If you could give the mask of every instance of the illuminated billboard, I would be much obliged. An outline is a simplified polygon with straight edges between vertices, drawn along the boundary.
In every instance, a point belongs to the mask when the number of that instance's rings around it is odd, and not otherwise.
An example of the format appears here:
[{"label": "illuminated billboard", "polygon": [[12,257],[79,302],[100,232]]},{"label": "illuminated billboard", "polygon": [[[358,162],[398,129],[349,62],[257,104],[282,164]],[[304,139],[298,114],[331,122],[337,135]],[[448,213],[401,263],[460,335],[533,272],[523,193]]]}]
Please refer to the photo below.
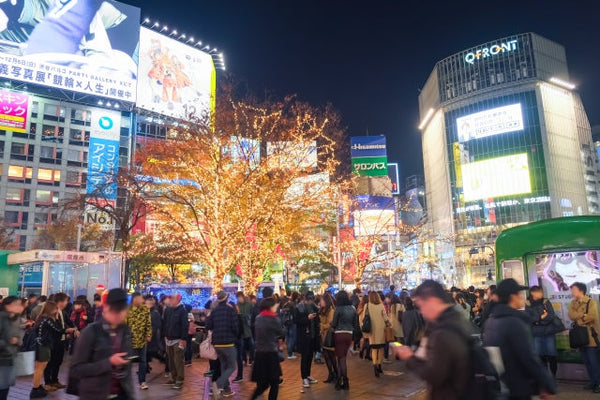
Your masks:
[{"label": "illuminated billboard", "polygon": [[120,112],[93,108],[92,113],[91,130],[89,146],[88,176],[87,180],[86,193],[107,201],[116,201],[117,195],[117,186],[115,180],[115,176],[118,170],[119,154],[119,145],[121,122],[121,116]]},{"label": "illuminated billboard", "polygon": [[111,0],[99,1],[76,1],[20,0],[0,2],[0,59],[0,77],[64,90],[134,102],[136,95],[137,64],[134,57],[139,41],[140,9]]},{"label": "illuminated billboard", "polygon": [[184,119],[191,117],[204,118],[208,117],[214,107],[216,84],[216,74],[212,57],[207,53],[165,36],[155,31],[142,27],[140,37],[139,64],[139,76],[137,90],[137,103],[138,107],[161,114]]},{"label": "illuminated billboard", "polygon": [[283,141],[281,142],[267,142],[267,154],[269,167],[275,169],[295,168],[298,169],[313,169],[317,167],[317,148],[316,141],[300,142]]},{"label": "illuminated billboard", "polygon": [[531,186],[527,153],[513,155],[495,158],[464,164],[462,166],[462,170],[464,197],[465,202],[511,195],[531,193]]},{"label": "illuminated billboard", "polygon": [[465,142],[474,139],[478,139],[498,134],[519,131],[524,129],[521,107],[521,103],[491,109],[457,118],[456,122],[459,142]]},{"label": "illuminated billboard", "polygon": [[28,106],[29,104],[29,95],[0,90],[0,128],[6,129],[15,132],[19,132],[23,133],[26,132]]},{"label": "illuminated billboard", "polygon": [[394,198],[379,196],[362,195],[356,196],[356,200],[353,214],[354,224],[355,237],[373,236],[395,235],[396,220],[395,203]]}]

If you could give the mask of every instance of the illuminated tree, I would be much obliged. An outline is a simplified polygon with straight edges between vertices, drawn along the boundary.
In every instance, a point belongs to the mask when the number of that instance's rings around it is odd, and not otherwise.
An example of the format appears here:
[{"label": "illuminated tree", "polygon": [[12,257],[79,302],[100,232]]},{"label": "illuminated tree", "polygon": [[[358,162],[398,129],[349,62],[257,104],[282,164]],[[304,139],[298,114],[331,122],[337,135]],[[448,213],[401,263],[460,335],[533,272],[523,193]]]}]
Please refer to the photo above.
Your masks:
[{"label": "illuminated tree", "polygon": [[11,249],[15,248],[16,242],[15,244],[14,230],[5,225],[4,219],[0,218],[0,249]]},{"label": "illuminated tree", "polygon": [[[234,99],[229,89],[221,93],[213,120],[193,120],[188,125],[175,127],[178,132],[165,141],[147,143],[138,150],[139,169],[145,178],[153,187],[153,191],[160,200],[153,203],[155,217],[162,221],[162,230],[185,237],[185,245],[188,253],[211,268],[213,290],[220,290],[224,278],[239,262],[244,268],[242,279],[254,286],[258,275],[265,270],[266,258],[263,253],[269,246],[284,245],[295,234],[322,213],[332,209],[332,201],[339,165],[337,148],[343,136],[338,115],[328,107],[322,110],[310,106],[291,96],[279,102]],[[248,232],[253,232],[256,247],[247,240]]]}]

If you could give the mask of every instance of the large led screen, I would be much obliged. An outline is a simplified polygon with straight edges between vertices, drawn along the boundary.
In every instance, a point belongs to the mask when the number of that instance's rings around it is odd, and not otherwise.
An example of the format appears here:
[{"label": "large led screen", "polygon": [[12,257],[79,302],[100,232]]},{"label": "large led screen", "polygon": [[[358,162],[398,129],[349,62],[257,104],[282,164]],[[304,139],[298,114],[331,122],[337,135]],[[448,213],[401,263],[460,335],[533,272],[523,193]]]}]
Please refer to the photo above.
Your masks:
[{"label": "large led screen", "polygon": [[531,186],[527,153],[513,155],[484,160],[465,164],[462,165],[462,171],[464,195],[464,199],[466,202],[503,196],[531,193]]},{"label": "large led screen", "polygon": [[365,195],[356,196],[353,215],[355,237],[394,235],[396,224],[395,201],[393,198],[389,197]]},{"label": "large led screen", "polygon": [[161,114],[178,118],[186,119],[190,117],[205,118],[209,116],[214,103],[215,81],[216,77],[214,64],[211,56],[205,52],[146,28],[142,27],[140,36],[139,69],[137,100],[138,107]]},{"label": "large led screen", "polygon": [[519,131],[524,129],[521,107],[521,103],[491,109],[457,118],[456,122],[457,126],[459,142],[465,142],[474,139],[482,138],[498,134]]},{"label": "large led screen", "polygon": [[28,82],[60,89],[126,101],[134,102],[136,94],[137,63],[135,55],[139,39],[140,9],[111,0],[63,1],[35,0],[13,0],[0,2],[0,78]]}]

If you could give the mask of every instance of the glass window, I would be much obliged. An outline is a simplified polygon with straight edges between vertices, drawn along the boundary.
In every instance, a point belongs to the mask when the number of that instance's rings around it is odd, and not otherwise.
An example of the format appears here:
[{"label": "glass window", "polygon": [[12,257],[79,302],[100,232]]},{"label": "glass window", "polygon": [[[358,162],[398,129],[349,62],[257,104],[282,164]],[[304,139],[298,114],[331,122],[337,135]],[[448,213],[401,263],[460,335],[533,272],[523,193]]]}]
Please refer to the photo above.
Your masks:
[{"label": "glass window", "polygon": [[38,180],[45,181],[51,181],[53,180],[54,170],[50,169],[45,169],[41,168],[39,169],[38,170]]},{"label": "glass window", "polygon": [[36,190],[36,202],[49,203],[51,202],[52,198],[52,192],[47,190]]},{"label": "glass window", "polygon": [[75,171],[69,171],[71,170],[67,171],[66,179],[67,183],[79,183],[79,172]]},{"label": "glass window", "polygon": [[10,224],[18,224],[19,222],[19,212],[17,211],[5,211],[4,218],[5,223]]},{"label": "glass window", "polygon": [[72,108],[71,113],[71,124],[90,126],[91,124],[91,113],[89,110]]},{"label": "glass window", "polygon": [[26,149],[27,145],[24,143],[12,143],[11,148],[11,155],[25,155],[26,153]]},{"label": "glass window", "polygon": [[23,178],[24,172],[24,168],[26,167],[21,166],[9,165],[8,176],[10,178]]},{"label": "glass window", "polygon": [[15,202],[15,201],[20,202],[22,199],[23,190],[19,188],[7,188],[6,196],[6,200],[8,201]]},{"label": "glass window", "polygon": [[34,224],[37,225],[47,225],[48,223],[48,218],[49,214],[45,213],[35,213],[34,218]]},{"label": "glass window", "polygon": [[68,155],[67,159],[68,161],[72,161],[79,162],[80,160],[80,153],[82,153],[78,150],[68,150]]},{"label": "glass window", "polygon": [[54,158],[55,148],[53,147],[45,146],[41,146],[40,153],[40,157],[43,158]]},{"label": "glass window", "polygon": [[39,104],[37,101],[33,101],[31,105],[31,117],[33,118],[37,118],[39,110]]}]

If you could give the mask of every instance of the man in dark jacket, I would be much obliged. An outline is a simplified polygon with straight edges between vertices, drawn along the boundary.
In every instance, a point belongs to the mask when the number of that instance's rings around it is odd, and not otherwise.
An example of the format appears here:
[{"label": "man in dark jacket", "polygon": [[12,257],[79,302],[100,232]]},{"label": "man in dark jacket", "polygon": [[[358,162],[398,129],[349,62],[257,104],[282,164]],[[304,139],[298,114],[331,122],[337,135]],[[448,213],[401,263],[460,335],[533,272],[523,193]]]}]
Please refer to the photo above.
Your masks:
[{"label": "man in dark jacket", "polygon": [[206,321],[206,328],[212,332],[212,342],[217,353],[221,368],[221,375],[216,381],[218,387],[223,397],[231,397],[235,393],[231,391],[229,379],[235,369],[237,353],[235,348],[235,344],[238,338],[239,328],[239,321],[237,313],[234,307],[227,302],[229,295],[224,291],[220,291],[217,295],[218,304],[212,311]]},{"label": "man in dark jacket", "polygon": [[311,376],[311,369],[313,354],[318,347],[319,331],[319,322],[317,308],[314,303],[315,297],[313,292],[309,291],[304,297],[304,301],[300,302],[296,308],[294,318],[297,328],[297,348],[301,355],[301,375],[303,382],[303,387],[308,387],[319,382]]},{"label": "man in dark jacket", "polygon": [[407,362],[408,369],[416,374],[428,383],[431,400],[460,400],[465,395],[472,377],[469,346],[467,342],[470,333],[466,321],[450,303],[450,299],[443,287],[435,281],[428,280],[415,289],[413,296],[423,316],[428,323],[425,334],[417,351],[413,352],[409,346],[394,347],[395,354]]},{"label": "man in dark jacket", "polygon": [[513,279],[506,279],[499,284],[496,291],[499,301],[492,311],[489,319],[486,321],[483,340],[485,347],[499,347],[504,367],[504,371],[501,375],[502,380],[508,388],[510,395],[510,399],[518,400],[531,399],[531,395],[539,395],[543,399],[551,398],[556,391],[555,383],[547,369],[543,367],[538,357],[534,354],[530,329],[531,321],[527,314],[521,310],[525,308],[525,294],[520,292],[527,290],[527,286],[521,286]]},{"label": "man in dark jacket", "polygon": [[252,333],[250,324],[252,313],[252,306],[241,291],[236,294],[237,298],[237,310],[242,330],[239,334],[239,338],[236,343],[237,359],[237,376],[233,383],[240,383],[243,379],[243,365],[248,361],[251,365],[254,360],[254,353]]},{"label": "man in dark jacket", "polygon": [[[47,386],[56,390],[66,388],[66,385],[59,382],[59,372],[61,365],[62,365],[67,344],[67,335],[64,333],[57,333],[53,339],[51,357],[44,371],[44,380]],[[64,311],[69,301],[69,296],[63,292],[55,294],[54,300],[58,308],[58,317],[56,323],[62,330],[66,330],[68,328],[75,328],[73,323],[70,319],[70,313],[68,316]]]},{"label": "man in dark jacket", "polygon": [[103,317],[84,329],[76,342],[70,372],[68,393],[77,393],[81,399],[92,400],[105,400],[110,398],[118,400],[131,400],[135,398],[131,375],[131,368],[130,361],[125,358],[131,353],[131,337],[129,329],[124,323],[127,313],[127,293],[122,289],[112,289],[106,297],[103,309]]},{"label": "man in dark jacket", "polygon": [[188,313],[185,307],[181,302],[181,294],[176,294],[171,296],[172,305],[166,308],[163,319],[162,332],[165,341],[171,379],[166,383],[173,386],[174,389],[181,390],[183,386],[184,376],[184,356],[189,325],[188,318]]},{"label": "man in dark jacket", "polygon": [[256,317],[260,314],[260,304],[262,300],[273,296],[274,292],[273,288],[271,287],[266,287],[262,289],[262,299],[255,301],[257,302],[253,305],[250,324],[253,336],[254,338],[254,329],[255,321]]}]

